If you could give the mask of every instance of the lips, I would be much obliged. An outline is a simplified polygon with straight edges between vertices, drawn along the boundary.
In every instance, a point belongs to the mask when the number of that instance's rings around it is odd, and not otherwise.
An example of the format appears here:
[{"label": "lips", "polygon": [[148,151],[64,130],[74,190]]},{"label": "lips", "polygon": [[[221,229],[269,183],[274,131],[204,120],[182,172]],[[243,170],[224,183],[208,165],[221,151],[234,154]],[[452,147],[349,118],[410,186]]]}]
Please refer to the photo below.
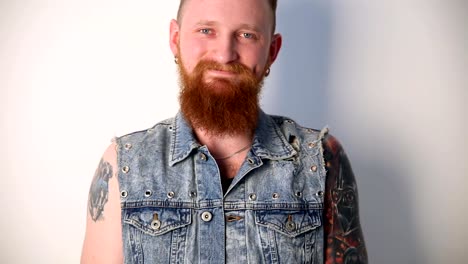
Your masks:
[{"label": "lips", "polygon": [[223,78],[231,78],[236,76],[238,74],[236,73],[231,71],[219,70],[209,69],[211,70],[206,70],[205,75],[206,73],[206,77]]}]

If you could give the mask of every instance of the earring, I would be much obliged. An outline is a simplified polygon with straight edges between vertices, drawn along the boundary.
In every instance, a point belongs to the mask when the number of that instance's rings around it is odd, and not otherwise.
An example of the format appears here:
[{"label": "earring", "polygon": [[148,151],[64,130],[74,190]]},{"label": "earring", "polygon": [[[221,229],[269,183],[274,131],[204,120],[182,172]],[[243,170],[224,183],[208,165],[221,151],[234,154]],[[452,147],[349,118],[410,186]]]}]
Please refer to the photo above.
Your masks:
[{"label": "earring", "polygon": [[266,70],[264,76],[265,74],[265,77],[269,76],[270,72],[270,68],[268,67]]},{"label": "earring", "polygon": [[175,64],[179,64],[179,60],[177,56],[175,56],[174,59]]}]

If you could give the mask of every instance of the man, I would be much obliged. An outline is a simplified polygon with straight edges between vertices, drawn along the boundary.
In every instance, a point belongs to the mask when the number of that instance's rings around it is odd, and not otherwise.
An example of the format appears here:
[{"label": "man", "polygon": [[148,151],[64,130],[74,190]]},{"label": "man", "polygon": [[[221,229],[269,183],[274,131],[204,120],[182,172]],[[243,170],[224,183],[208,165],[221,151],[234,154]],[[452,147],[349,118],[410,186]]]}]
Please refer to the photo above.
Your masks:
[{"label": "man", "polygon": [[81,263],[342,263],[368,263],[359,221],[356,184],[348,160],[338,142],[324,130],[320,131],[304,128],[287,118],[266,115],[257,105],[263,78],[268,75],[281,47],[282,37],[275,33],[276,0],[183,0],[180,4],[177,20],[170,21],[170,45],[180,72],[181,90],[180,97],[181,111],[176,117],[159,123],[152,128],[120,137],[106,150],[94,178],[90,191],[86,233]]}]

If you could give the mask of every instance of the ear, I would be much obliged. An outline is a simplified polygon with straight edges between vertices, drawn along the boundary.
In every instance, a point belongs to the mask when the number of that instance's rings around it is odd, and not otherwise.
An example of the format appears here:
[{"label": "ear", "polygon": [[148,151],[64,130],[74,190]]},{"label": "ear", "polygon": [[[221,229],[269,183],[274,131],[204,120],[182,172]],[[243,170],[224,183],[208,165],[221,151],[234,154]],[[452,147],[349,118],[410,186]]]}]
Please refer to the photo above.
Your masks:
[{"label": "ear", "polygon": [[177,21],[174,19],[172,19],[170,23],[170,47],[174,56],[177,56],[178,54],[179,33],[179,28],[180,28]]},{"label": "ear", "polygon": [[269,63],[271,66],[276,59],[278,55],[282,45],[282,36],[278,33],[273,36],[272,41],[270,45],[269,56]]}]

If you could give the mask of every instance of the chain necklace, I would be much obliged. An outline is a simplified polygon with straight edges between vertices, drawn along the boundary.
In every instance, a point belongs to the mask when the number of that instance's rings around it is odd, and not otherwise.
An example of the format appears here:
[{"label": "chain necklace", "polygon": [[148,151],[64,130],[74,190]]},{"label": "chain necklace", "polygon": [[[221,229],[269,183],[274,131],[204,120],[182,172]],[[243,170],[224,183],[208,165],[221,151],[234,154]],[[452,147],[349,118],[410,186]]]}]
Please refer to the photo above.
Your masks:
[{"label": "chain necklace", "polygon": [[218,158],[214,157],[216,161],[217,160],[223,160],[228,159],[244,151],[250,147],[250,144],[246,146],[237,151],[232,154],[225,157]]}]

